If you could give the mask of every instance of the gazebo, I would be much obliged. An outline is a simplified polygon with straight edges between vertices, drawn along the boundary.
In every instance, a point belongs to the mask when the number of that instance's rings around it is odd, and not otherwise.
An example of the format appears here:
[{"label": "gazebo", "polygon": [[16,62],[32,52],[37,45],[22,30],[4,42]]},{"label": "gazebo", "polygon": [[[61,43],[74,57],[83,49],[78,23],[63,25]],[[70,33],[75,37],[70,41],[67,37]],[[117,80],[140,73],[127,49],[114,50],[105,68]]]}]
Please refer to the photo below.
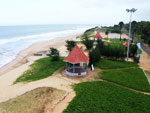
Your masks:
[{"label": "gazebo", "polygon": [[72,50],[67,57],[64,58],[64,60],[66,63],[66,69],[65,71],[67,75],[72,76],[82,76],[87,74],[88,73],[87,68],[88,62],[89,64],[89,59],[77,45],[72,49]]},{"label": "gazebo", "polygon": [[97,32],[95,36],[94,35],[94,39],[102,39],[103,38],[100,34],[100,32]]}]

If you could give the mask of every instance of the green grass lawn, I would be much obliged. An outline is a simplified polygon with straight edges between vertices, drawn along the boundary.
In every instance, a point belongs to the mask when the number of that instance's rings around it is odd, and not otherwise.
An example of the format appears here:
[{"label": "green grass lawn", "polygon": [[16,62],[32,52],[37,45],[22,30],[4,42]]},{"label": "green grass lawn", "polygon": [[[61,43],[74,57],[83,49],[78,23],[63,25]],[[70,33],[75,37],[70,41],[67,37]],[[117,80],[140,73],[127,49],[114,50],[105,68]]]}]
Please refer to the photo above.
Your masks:
[{"label": "green grass lawn", "polygon": [[135,68],[128,68],[130,69],[125,69],[113,70],[109,71],[111,70],[106,70],[102,72],[101,71],[100,78],[102,79],[110,81],[116,83],[123,85],[127,87],[132,88],[139,91],[144,91],[149,92],[150,90],[150,86],[146,77],[143,71],[141,70],[143,69]]},{"label": "green grass lawn", "polygon": [[132,62],[121,61],[111,60],[105,59],[101,59],[96,65],[96,67],[98,67],[102,69],[110,69],[123,68],[134,67],[138,67],[138,65],[136,63]]},{"label": "green grass lawn", "polygon": [[122,43],[126,41],[128,40],[124,40],[123,37],[120,42],[120,38],[111,38],[110,41],[116,43]]},{"label": "green grass lawn", "polygon": [[51,61],[51,58],[49,57],[45,58],[43,58],[36,61],[34,61],[36,62],[32,64],[29,70],[25,71],[19,78],[18,77],[14,83],[21,82],[27,82],[39,80],[47,77],[51,75],[57,70],[61,67],[65,65],[64,61],[63,63],[63,58],[62,58],[58,61]]},{"label": "green grass lawn", "polygon": [[98,81],[100,82],[85,82],[75,85],[76,96],[75,97],[70,103],[68,107],[62,112],[64,113],[150,113],[150,96],[142,94],[132,91],[128,89],[111,83],[102,82]]}]

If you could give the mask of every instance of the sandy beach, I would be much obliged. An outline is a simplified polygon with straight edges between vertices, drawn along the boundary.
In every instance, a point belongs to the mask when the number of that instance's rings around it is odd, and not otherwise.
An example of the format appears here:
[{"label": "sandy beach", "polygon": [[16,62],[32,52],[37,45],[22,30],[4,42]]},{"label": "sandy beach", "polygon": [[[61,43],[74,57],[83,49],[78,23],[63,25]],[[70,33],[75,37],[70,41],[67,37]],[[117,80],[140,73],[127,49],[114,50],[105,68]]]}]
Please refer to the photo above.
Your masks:
[{"label": "sandy beach", "polygon": [[40,42],[32,44],[32,45],[27,48],[23,50],[18,54],[14,60],[0,68],[0,76],[7,72],[20,66],[21,66],[21,65],[26,63],[26,57],[27,59],[28,57],[31,62],[37,59],[35,58],[30,59],[30,55],[31,56],[33,56],[34,53],[41,51],[45,51],[50,50],[50,46],[51,47],[57,48],[60,52],[60,55],[65,56],[66,54],[65,41],[68,40],[76,40],[76,36],[80,35],[78,34],[74,35],[65,37],[60,37],[47,41]]},{"label": "sandy beach", "polygon": [[[0,102],[3,102],[16,97],[34,89],[40,87],[52,87],[58,89],[63,90],[67,92],[69,96],[69,99],[68,97],[64,100],[65,104],[64,103],[61,105],[65,107],[60,107],[63,109],[59,109],[59,112],[63,112],[61,111],[67,106],[69,101],[71,101],[70,97],[71,98],[73,98],[75,95],[73,90],[72,89],[71,85],[75,83],[77,83],[79,82],[75,80],[71,80],[64,77],[59,73],[57,72],[55,73],[51,76],[47,78],[37,81],[29,83],[23,84],[25,83],[19,83],[14,85],[13,82],[25,71],[30,68],[30,64],[31,64],[36,60],[43,57],[44,56],[33,56],[34,53],[41,51],[47,51],[51,47],[57,48],[60,52],[60,55],[65,56],[68,54],[68,53],[65,46],[65,41],[68,40],[77,40],[76,37],[78,34],[77,35],[67,36],[68,37],[57,38],[52,40],[36,43],[33,44],[29,47],[22,51],[17,55],[16,59],[11,62],[0,69]],[[31,62],[27,63],[25,61],[27,57],[28,57],[30,61]],[[53,113],[58,113],[58,109],[55,108]]]}]

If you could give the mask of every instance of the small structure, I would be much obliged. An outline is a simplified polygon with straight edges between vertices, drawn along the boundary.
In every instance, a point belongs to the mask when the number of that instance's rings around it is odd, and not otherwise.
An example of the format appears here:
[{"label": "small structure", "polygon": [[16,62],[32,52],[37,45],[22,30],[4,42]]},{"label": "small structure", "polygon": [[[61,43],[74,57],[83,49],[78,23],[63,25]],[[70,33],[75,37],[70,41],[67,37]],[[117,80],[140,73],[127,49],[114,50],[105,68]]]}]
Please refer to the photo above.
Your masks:
[{"label": "small structure", "polygon": [[34,53],[34,56],[50,56],[51,53],[48,51],[41,51]]},{"label": "small structure", "polygon": [[102,37],[98,31],[97,33],[94,37],[94,41],[95,40],[93,44],[95,47],[97,44],[96,38],[97,39],[103,40],[102,39]]},{"label": "small structure", "polygon": [[89,64],[89,59],[77,45],[76,45],[69,54],[66,58],[64,58],[65,63],[66,61],[66,69],[65,71],[67,75],[72,76],[82,76],[87,74],[88,73],[87,68],[88,62]]},{"label": "small structure", "polygon": [[100,32],[97,32],[95,36],[94,35],[94,39],[101,39],[101,41],[103,37],[100,35]]}]

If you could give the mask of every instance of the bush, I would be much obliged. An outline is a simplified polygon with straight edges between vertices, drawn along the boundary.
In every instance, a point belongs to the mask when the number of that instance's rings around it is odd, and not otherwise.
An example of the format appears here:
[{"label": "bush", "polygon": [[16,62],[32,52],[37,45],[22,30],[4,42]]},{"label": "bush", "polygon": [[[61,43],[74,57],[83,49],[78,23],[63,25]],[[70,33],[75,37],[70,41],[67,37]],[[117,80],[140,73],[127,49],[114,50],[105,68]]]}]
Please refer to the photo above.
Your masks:
[{"label": "bush", "polygon": [[59,51],[58,50],[54,48],[50,48],[50,54],[51,52],[50,57],[52,57],[52,61],[58,61],[59,59]]},{"label": "bush", "polygon": [[93,42],[95,41],[91,40],[88,40],[90,39],[87,38],[83,39],[82,43],[86,46],[87,50],[91,50],[93,46]]},{"label": "bush", "polygon": [[90,60],[89,65],[92,65],[93,63],[93,65],[100,60],[101,56],[101,55],[100,51],[98,47],[97,47],[93,49],[92,50],[89,54],[89,56]]},{"label": "bush", "polygon": [[66,46],[68,51],[71,51],[72,49],[72,47],[73,49],[76,44],[76,42],[75,41],[71,41],[67,40],[66,43],[66,45],[64,46]]},{"label": "bush", "polygon": [[134,57],[136,55],[137,51],[137,49],[138,49],[136,44],[130,44],[130,57]]},{"label": "bush", "polygon": [[122,58],[122,60],[125,56],[125,47],[121,44],[111,44],[107,43],[109,44],[103,44],[105,45],[101,46],[100,51],[101,49],[101,55],[107,57],[112,57],[118,59],[118,58]]}]

